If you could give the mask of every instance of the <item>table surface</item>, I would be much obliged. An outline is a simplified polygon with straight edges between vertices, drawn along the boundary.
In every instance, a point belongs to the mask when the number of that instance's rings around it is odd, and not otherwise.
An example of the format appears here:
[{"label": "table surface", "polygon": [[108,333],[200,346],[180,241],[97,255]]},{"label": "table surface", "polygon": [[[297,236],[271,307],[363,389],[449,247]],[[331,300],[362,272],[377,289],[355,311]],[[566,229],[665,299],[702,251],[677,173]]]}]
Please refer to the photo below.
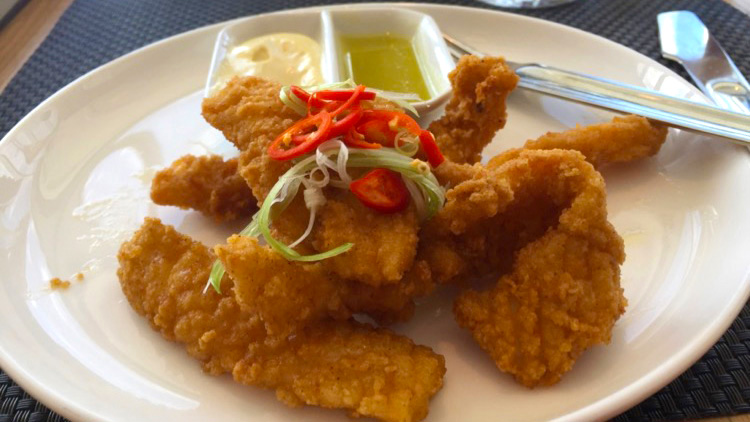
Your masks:
[{"label": "table surface", "polygon": [[[61,15],[74,0],[29,0],[5,26],[0,32],[0,92],[2,92],[9,82],[50,32]],[[727,417],[701,419],[700,422],[750,422],[750,414]],[[750,0],[725,0],[745,13],[750,14]]]}]

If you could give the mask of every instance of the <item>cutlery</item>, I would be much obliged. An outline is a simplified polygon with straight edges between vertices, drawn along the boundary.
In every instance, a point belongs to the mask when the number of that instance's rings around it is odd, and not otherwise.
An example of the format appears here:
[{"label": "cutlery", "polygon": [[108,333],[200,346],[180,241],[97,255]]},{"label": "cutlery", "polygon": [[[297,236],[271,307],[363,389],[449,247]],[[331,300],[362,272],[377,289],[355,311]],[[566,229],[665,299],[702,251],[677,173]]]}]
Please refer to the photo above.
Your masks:
[{"label": "cutlery", "polygon": [[[673,97],[646,89],[614,81],[534,63],[522,63],[506,62],[520,77],[519,86],[528,89],[568,100],[609,110],[640,115],[676,127],[696,132],[714,135],[745,146],[750,146],[750,116]],[[442,34],[453,57],[459,57],[466,54],[486,55],[445,34]]]},{"label": "cutlery", "polygon": [[701,20],[693,13],[689,11],[672,11],[659,14],[657,18],[662,56],[667,59],[680,63],[686,70],[696,84],[718,107],[740,113],[750,114],[750,85],[721,46],[712,36]]}]

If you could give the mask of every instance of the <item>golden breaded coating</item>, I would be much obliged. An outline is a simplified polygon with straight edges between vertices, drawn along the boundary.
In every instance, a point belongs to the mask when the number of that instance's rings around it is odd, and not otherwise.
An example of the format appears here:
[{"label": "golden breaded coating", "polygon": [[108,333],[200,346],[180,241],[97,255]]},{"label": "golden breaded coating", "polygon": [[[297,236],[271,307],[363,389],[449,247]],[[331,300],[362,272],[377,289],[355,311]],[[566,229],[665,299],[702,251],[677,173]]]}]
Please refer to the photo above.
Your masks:
[{"label": "golden breaded coating", "polygon": [[482,149],[491,141],[498,130],[504,127],[506,120],[506,97],[515,87],[519,78],[506,64],[504,58],[490,57],[463,56],[458,62],[455,68],[449,75],[453,91],[452,97],[446,106],[444,115],[429,126],[429,130],[435,135],[436,141],[445,157],[449,160],[459,163],[472,163],[480,161]]},{"label": "golden breaded coating", "polygon": [[231,371],[237,361],[245,356],[249,343],[265,338],[265,330],[257,317],[241,310],[235,300],[231,280],[226,276],[222,282],[223,294],[219,295],[214,292],[201,293],[207,281],[214,257],[207,247],[175,231],[172,227],[163,225],[158,219],[146,218],[142,226],[129,241],[123,243],[118,254],[119,268],[117,273],[123,291],[134,310],[148,319],[154,329],[160,332],[168,340],[184,343],[189,354],[202,362],[204,370],[215,375]]},{"label": "golden breaded coating", "polygon": [[365,313],[382,322],[404,321],[410,317],[413,311],[413,299],[428,293],[431,289],[430,271],[423,262],[413,266],[405,277],[397,284],[375,287],[343,279],[326,271],[325,261],[314,264],[288,261],[268,246],[261,246],[256,239],[236,235],[229,238],[227,244],[215,246],[215,251],[234,282],[236,298],[244,310],[257,314],[263,321],[269,334],[278,337],[285,337],[311,324],[328,319],[347,320],[353,313]]},{"label": "golden breaded coating", "polygon": [[330,317],[345,320],[352,316],[342,301],[342,281],[328,275],[323,268],[322,263],[302,263],[289,261],[268,246],[261,246],[255,238],[234,235],[228,239],[227,244],[215,246],[215,251],[230,276],[235,282],[235,291],[236,299],[243,309],[257,314],[263,321],[269,335],[285,338],[310,322],[317,321]]},{"label": "golden breaded coating", "polygon": [[[446,162],[446,166],[439,166],[444,169],[439,177],[443,178],[452,177],[456,183],[452,188],[447,190],[445,196],[446,200],[444,206],[429,225],[432,230],[446,231],[457,235],[465,232],[467,228],[478,222],[496,215],[507,204],[513,199],[514,195],[511,187],[507,180],[501,178],[491,177],[489,170],[480,165],[470,166],[466,164],[460,165]],[[453,168],[453,174],[449,175],[447,170]]]},{"label": "golden breaded coating", "polygon": [[375,286],[398,283],[406,272],[413,264],[417,249],[419,222],[413,206],[400,213],[383,214],[366,207],[347,191],[328,200],[321,213],[312,235],[313,247],[318,251],[327,251],[348,242],[354,243],[353,247],[346,253],[323,261],[328,269],[340,277]]},{"label": "golden breaded coating", "polygon": [[[304,242],[298,250],[302,253],[311,253],[309,247],[318,252],[326,251],[348,242],[354,243],[354,247],[345,254],[326,260],[327,269],[342,278],[374,286],[397,283],[413,263],[417,247],[419,222],[413,209],[393,214],[381,214],[364,206],[348,192],[331,189],[325,191],[328,202],[318,213],[318,218],[309,241]],[[269,143],[299,117],[283,105],[278,98],[279,85],[252,77],[236,78],[213,97],[206,99],[203,104],[203,114],[207,121],[219,129],[243,151],[240,158],[241,173],[259,200],[263,200],[280,176],[290,167],[290,162],[280,162],[269,158],[266,151]],[[307,225],[309,213],[301,200],[296,200],[272,224],[275,235],[289,244],[303,233]],[[284,118],[257,111],[261,106],[280,114]]]},{"label": "golden breaded coating", "polygon": [[579,151],[597,168],[610,163],[621,163],[633,161],[655,155],[660,149],[666,138],[668,132],[667,127],[656,124],[641,116],[630,115],[622,117],[616,117],[610,122],[585,126],[578,126],[573,129],[558,133],[549,132],[535,140],[527,141],[523,148],[544,150],[555,149],[570,149]]},{"label": "golden breaded coating", "polygon": [[199,156],[186,155],[173,162],[170,166],[158,172],[152,181],[151,192],[151,198],[156,204],[176,206],[185,209],[194,209],[219,222],[252,216],[257,210],[256,201],[245,181],[237,172],[237,159],[224,160],[219,155]]},{"label": "golden breaded coating", "polygon": [[233,78],[222,90],[203,101],[202,113],[207,122],[224,133],[226,138],[235,144],[241,152],[240,161],[240,172],[251,188],[258,201],[262,201],[281,175],[291,167],[290,162],[275,161],[266,155],[267,146],[282,132],[301,117],[283,104],[279,98],[280,84],[260,78],[250,76]]},{"label": "golden breaded coating", "polygon": [[234,143],[240,151],[244,151],[252,144],[261,143],[266,144],[271,141],[282,132],[300,118],[298,114],[284,105],[279,98],[280,84],[276,82],[251,76],[233,78],[224,88],[212,96],[204,99],[202,106],[203,117],[213,126],[222,131],[227,139]]},{"label": "golden breaded coating", "polygon": [[353,281],[346,281],[346,293],[343,298],[349,309],[356,313],[364,313],[372,317],[382,325],[406,321],[414,314],[414,299],[429,294],[434,290],[435,284],[432,278],[432,272],[427,261],[421,258],[419,253],[412,266],[398,283],[382,285],[376,287]]},{"label": "golden breaded coating", "polygon": [[331,408],[348,408],[354,417],[369,416],[392,422],[407,422],[420,420],[427,416],[429,400],[442,386],[442,379],[445,372],[444,358],[426,347],[416,345],[409,339],[384,329],[373,329],[363,324],[353,323],[329,322],[312,326],[282,346],[270,346],[266,344],[255,344],[246,358],[235,366],[233,376],[241,383],[276,389],[278,399],[293,407],[305,404]]},{"label": "golden breaded coating", "polygon": [[206,247],[164,225],[158,219],[147,218],[140,230],[120,250],[118,275],[124,293],[135,310],[147,318],[153,327],[169,340],[185,343],[189,353],[204,363],[205,370],[213,374],[231,371],[236,381],[246,384],[275,389],[280,400],[294,406],[305,404],[347,409],[357,415],[376,417],[388,422],[417,421],[427,416],[429,399],[441,388],[445,370],[444,359],[426,347],[416,345],[409,339],[386,330],[348,321],[327,321],[298,332],[287,340],[268,337],[259,318],[241,309],[234,296],[234,286],[229,276],[223,279],[221,296],[212,290],[202,293],[214,258]]},{"label": "golden breaded coating", "polygon": [[602,177],[578,152],[561,150],[540,151],[528,150],[512,150],[494,159],[488,165],[489,177],[504,179],[512,189],[514,199],[481,227],[490,236],[520,246],[509,273],[501,277],[493,289],[482,292],[470,290],[460,295],[455,304],[454,311],[459,324],[470,331],[481,347],[488,352],[501,370],[510,373],[525,386],[548,385],[557,382],[564,373],[570,370],[581,353],[591,346],[608,343],[615,322],[624,311],[626,303],[620,283],[620,266],[624,259],[624,243],[607,219],[605,189]]}]

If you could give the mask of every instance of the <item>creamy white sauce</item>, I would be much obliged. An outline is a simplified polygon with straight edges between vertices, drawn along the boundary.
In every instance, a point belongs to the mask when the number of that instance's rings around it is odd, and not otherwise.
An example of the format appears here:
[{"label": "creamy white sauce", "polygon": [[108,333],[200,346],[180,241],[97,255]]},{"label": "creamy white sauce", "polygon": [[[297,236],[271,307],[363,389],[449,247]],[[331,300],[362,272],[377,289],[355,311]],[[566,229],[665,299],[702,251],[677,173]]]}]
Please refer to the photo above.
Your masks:
[{"label": "creamy white sauce", "polygon": [[274,80],[284,85],[317,85],[323,83],[320,66],[321,46],[314,40],[301,34],[289,33],[277,33],[253,38],[231,48],[227,53],[217,72],[216,82],[212,88],[213,93],[220,89],[235,76],[256,76]]}]

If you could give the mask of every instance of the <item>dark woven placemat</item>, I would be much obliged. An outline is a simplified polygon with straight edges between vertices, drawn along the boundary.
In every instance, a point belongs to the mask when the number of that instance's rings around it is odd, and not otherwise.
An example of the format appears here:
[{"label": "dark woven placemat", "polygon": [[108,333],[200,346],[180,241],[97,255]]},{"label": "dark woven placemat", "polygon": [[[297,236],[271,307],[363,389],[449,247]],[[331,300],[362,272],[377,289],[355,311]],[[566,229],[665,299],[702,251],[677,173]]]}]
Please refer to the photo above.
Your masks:
[{"label": "dark woven placemat", "polygon": [[[51,33],[0,96],[0,137],[4,136],[13,125],[44,99],[85,72],[146,44],[200,26],[246,15],[340,1],[298,0],[248,1],[228,0],[77,0],[66,12]],[[616,41],[662,62],[686,76],[678,67],[660,59],[655,21],[657,13],[669,10],[688,9],[697,13],[737,63],[745,75],[750,74],[750,18],[719,0],[583,0],[557,8],[520,12],[530,15],[574,26]],[[730,329],[702,359],[671,384],[629,411],[615,418],[616,422],[678,420],[750,412],[750,304],[746,306]],[[0,422],[59,422],[65,421],[28,395],[0,370]],[[483,7],[490,7],[470,0],[448,0],[435,2]]]}]

